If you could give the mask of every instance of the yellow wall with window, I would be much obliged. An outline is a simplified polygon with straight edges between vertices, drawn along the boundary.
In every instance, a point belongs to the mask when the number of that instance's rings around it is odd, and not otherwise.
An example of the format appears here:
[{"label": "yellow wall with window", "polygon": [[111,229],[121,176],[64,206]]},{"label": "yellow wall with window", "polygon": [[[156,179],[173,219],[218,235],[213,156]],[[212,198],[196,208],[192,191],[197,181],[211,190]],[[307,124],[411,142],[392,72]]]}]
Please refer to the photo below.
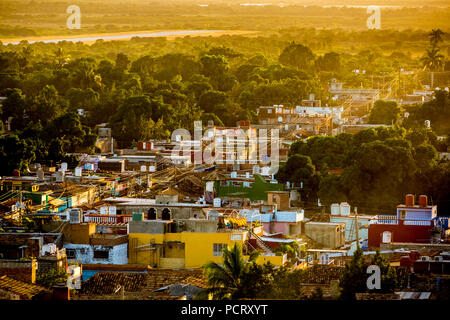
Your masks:
[{"label": "yellow wall with window", "polygon": [[157,250],[149,250],[149,245],[152,241],[156,244],[162,244],[166,242],[175,241],[181,242],[185,244],[185,268],[200,268],[209,261],[213,261],[218,263],[222,263],[222,255],[215,256],[213,250],[215,244],[224,244],[231,248],[237,242],[242,248],[245,237],[245,232],[239,233],[233,233],[235,240],[232,240],[232,233],[203,233],[183,232],[181,233],[151,234],[141,233],[129,233],[129,263],[134,264],[155,264],[160,266],[160,258]]}]

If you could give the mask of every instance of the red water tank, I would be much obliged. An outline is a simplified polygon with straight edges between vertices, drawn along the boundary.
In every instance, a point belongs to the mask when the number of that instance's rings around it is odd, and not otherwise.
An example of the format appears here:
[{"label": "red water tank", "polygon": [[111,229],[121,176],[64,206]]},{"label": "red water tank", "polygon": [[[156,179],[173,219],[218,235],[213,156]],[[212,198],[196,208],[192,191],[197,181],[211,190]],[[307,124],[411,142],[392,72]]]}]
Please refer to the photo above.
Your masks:
[{"label": "red water tank", "polygon": [[415,201],[414,196],[413,194],[408,194],[407,193],[405,202],[406,206],[414,206]]},{"label": "red water tank", "polygon": [[420,195],[419,198],[419,206],[422,207],[427,207],[428,203],[427,202],[427,196],[425,195]]},{"label": "red water tank", "polygon": [[152,150],[153,143],[151,141],[147,141],[146,144],[146,150]]},{"label": "red water tank", "polygon": [[18,177],[20,177],[20,171],[16,169],[17,170],[13,170],[13,176]]},{"label": "red water tank", "polygon": [[138,144],[138,150],[143,150],[143,146],[144,146],[142,141],[139,141]]}]

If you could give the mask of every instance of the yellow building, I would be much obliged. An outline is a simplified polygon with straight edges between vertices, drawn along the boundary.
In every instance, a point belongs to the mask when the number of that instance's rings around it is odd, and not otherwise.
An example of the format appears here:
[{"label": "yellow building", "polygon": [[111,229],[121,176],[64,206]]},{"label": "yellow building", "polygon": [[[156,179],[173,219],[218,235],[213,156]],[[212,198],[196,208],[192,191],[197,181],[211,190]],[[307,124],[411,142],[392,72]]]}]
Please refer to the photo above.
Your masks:
[{"label": "yellow building", "polygon": [[[248,234],[246,230],[211,231],[211,227],[218,222],[203,220],[194,221],[197,225],[196,229],[200,232],[195,232],[195,230],[178,232],[169,226],[175,223],[171,221],[155,220],[150,220],[146,221],[131,221],[129,227],[129,264],[144,264],[154,266],[158,268],[177,269],[193,269],[200,268],[205,264],[211,261],[218,263],[222,263],[222,249],[225,247],[231,249],[236,242],[242,248],[247,240]],[[286,255],[282,256],[272,255],[261,255],[256,262],[261,263],[270,262],[275,265],[284,265],[286,262]],[[188,220],[192,224],[193,220]],[[243,257],[248,259],[248,255]]]}]

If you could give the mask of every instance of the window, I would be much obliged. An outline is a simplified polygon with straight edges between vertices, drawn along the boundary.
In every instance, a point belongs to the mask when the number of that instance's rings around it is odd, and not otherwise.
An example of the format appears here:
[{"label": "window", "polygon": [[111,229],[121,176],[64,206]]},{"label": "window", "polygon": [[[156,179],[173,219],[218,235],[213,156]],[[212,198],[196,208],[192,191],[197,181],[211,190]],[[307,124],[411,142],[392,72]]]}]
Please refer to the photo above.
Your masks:
[{"label": "window", "polygon": [[66,255],[68,259],[76,259],[76,250],[74,249],[66,249]]},{"label": "window", "polygon": [[222,256],[222,250],[225,248],[227,248],[227,244],[213,244],[213,256]]},{"label": "window", "polygon": [[109,251],[107,250],[94,250],[94,258],[97,259],[109,259]]}]

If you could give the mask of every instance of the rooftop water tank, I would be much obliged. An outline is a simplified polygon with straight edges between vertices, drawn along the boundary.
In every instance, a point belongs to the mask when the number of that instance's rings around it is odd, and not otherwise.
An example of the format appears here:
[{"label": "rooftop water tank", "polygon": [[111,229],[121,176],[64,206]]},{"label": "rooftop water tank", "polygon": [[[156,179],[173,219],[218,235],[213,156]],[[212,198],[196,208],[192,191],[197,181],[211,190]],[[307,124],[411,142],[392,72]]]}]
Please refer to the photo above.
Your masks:
[{"label": "rooftop water tank", "polygon": [[82,175],[82,167],[76,167],[75,170],[75,176],[77,177],[81,177]]},{"label": "rooftop water tank", "polygon": [[37,173],[38,182],[39,181],[44,181],[44,172],[42,168],[38,168]]},{"label": "rooftop water tank", "polygon": [[331,205],[331,215],[340,215],[340,205],[337,203],[335,203]]},{"label": "rooftop water tank", "polygon": [[221,198],[214,198],[213,202],[213,206],[216,207],[221,207]]},{"label": "rooftop water tank", "polygon": [[427,196],[425,195],[420,195],[419,198],[419,206],[422,207],[427,207],[428,203],[427,200]]},{"label": "rooftop water tank", "polygon": [[117,206],[110,206],[109,209],[109,214],[112,215],[116,215],[117,212],[116,207]]},{"label": "rooftop water tank", "polygon": [[407,194],[406,197],[405,202],[406,206],[410,207],[414,206],[415,200],[415,196],[412,194]]},{"label": "rooftop water tank", "polygon": [[346,202],[342,202],[340,205],[340,214],[343,216],[349,216],[350,214],[350,205]]},{"label": "rooftop water tank", "polygon": [[56,182],[59,183],[60,183],[64,182],[65,176],[65,172],[63,171],[59,171],[55,173],[56,178]]}]

